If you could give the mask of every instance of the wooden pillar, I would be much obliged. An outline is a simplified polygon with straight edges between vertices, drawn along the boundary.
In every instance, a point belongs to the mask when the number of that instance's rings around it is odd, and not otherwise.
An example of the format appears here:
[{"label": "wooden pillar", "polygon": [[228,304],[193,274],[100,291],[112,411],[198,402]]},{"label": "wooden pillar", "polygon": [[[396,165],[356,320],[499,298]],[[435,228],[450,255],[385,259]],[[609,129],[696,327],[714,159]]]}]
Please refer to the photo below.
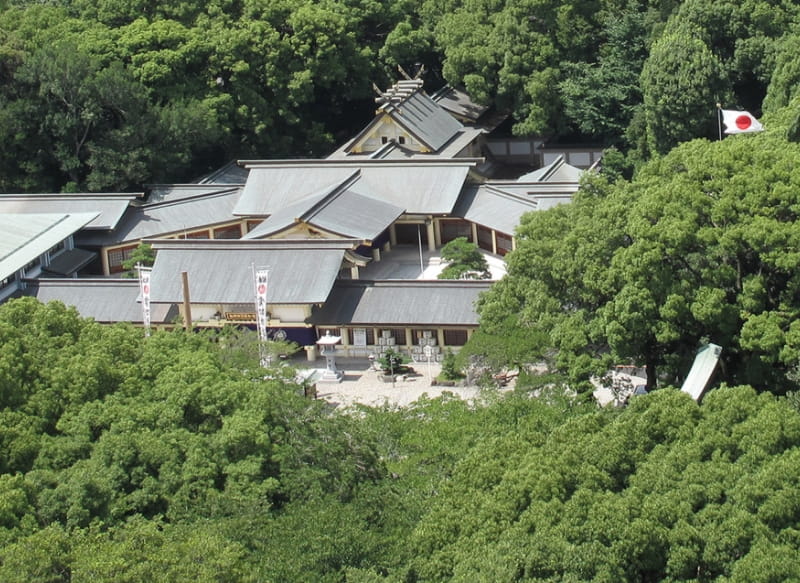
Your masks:
[{"label": "wooden pillar", "polygon": [[359,278],[359,269],[358,265],[352,265],[350,269],[350,274],[352,279],[354,280],[358,280]]},{"label": "wooden pillar", "polygon": [[477,245],[478,243],[477,223],[472,223],[470,224],[471,228],[471,232],[472,242]]},{"label": "wooden pillar", "polygon": [[445,345],[444,334],[444,330],[440,328],[437,328],[437,340],[439,347],[443,349]]},{"label": "wooden pillar", "polygon": [[101,257],[102,271],[105,276],[110,276],[110,271],[108,255],[108,249],[101,249],[100,255]]},{"label": "wooden pillar", "polygon": [[397,245],[397,237],[395,224],[391,224],[389,230],[389,239],[391,244],[395,246]]},{"label": "wooden pillar", "polygon": [[496,232],[497,231],[493,230],[491,231],[492,235],[492,253],[496,255],[497,255],[497,241]]},{"label": "wooden pillar", "polygon": [[436,247],[441,247],[442,243],[441,232],[441,228],[439,220],[433,219],[435,242]]},{"label": "wooden pillar", "polygon": [[412,331],[410,328],[406,328],[405,331],[405,340],[406,348],[411,348],[413,345],[413,340]]},{"label": "wooden pillar", "polygon": [[184,326],[186,330],[192,330],[192,320],[190,302],[188,272],[184,271],[181,272],[183,293],[183,310]]},{"label": "wooden pillar", "polygon": [[432,220],[428,220],[430,221],[426,221],[426,226],[428,245],[429,251],[435,251],[437,247],[436,240],[434,224]]}]

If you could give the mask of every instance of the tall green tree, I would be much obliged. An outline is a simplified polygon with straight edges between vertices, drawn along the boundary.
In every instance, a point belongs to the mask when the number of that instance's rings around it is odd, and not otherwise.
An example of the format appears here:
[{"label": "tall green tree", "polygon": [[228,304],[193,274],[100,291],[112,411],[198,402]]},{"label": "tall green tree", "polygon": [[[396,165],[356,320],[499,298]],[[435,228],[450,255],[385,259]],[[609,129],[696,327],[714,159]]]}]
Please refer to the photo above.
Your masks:
[{"label": "tall green tree", "polygon": [[679,143],[700,137],[712,137],[716,128],[715,103],[726,103],[730,101],[730,87],[720,60],[708,47],[698,29],[689,27],[666,34],[654,43],[641,75],[641,88],[643,97],[648,146],[653,154],[665,154]]},{"label": "tall green tree", "polygon": [[793,385],[785,376],[799,356],[795,328],[797,280],[793,267],[798,243],[794,227],[797,200],[792,186],[798,179],[793,161],[798,152],[775,128],[775,132],[752,136],[731,136],[720,142],[692,141],[644,167],[631,182],[609,184],[600,179],[587,184],[571,205],[527,216],[519,228],[517,249],[509,255],[509,274],[487,294],[480,305],[482,324],[492,329],[509,323],[545,331],[555,352],[555,367],[572,373],[574,380],[603,372],[612,363],[629,360],[647,368],[650,388],[661,382],[679,382],[688,371],[695,350],[707,340],[723,346],[723,377],[735,382],[745,382],[762,389],[783,390]]}]

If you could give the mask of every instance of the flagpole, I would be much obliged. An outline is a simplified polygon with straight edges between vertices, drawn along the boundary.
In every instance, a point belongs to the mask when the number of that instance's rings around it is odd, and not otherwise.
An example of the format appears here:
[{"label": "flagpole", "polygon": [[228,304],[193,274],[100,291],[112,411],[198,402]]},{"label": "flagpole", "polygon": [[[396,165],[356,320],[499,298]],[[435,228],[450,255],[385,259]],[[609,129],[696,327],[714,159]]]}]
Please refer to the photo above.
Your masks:
[{"label": "flagpole", "polygon": [[721,103],[717,102],[719,103],[716,103],[717,109],[718,132],[718,138],[720,142],[722,139],[722,131],[721,124],[722,126],[721,115],[722,111],[721,107]]}]

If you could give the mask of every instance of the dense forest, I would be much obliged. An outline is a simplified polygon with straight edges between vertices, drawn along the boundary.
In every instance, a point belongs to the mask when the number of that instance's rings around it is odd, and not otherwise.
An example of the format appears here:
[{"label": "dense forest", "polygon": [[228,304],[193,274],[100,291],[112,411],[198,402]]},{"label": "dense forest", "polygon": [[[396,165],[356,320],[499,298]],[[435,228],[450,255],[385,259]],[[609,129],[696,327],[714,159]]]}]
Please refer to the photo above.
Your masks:
[{"label": "dense forest", "polygon": [[288,368],[260,369],[246,339],[233,333],[215,337],[176,330],[147,337],[130,325],[101,326],[56,303],[42,305],[29,298],[0,305],[0,580],[10,583],[189,581],[263,582],[582,581],[785,581],[800,578],[800,413],[796,397],[779,397],[744,386],[715,388],[700,405],[673,388],[634,398],[626,409],[600,409],[564,392],[564,386],[553,380],[533,398],[525,390],[505,396],[488,394],[479,408],[449,397],[421,401],[406,409],[361,408],[344,415],[304,396]]},{"label": "dense forest", "polygon": [[474,99],[510,114],[515,134],[597,143],[618,148],[633,166],[690,138],[716,136],[715,104],[767,114],[789,104],[800,77],[796,58],[799,7],[796,3],[759,0],[732,3],[707,0],[348,0],[215,0],[174,2],[71,0],[60,2],[0,1],[0,160],[0,192],[103,191],[138,189],[144,183],[184,182],[234,159],[313,156],[327,153],[370,119],[374,84],[383,89],[399,78],[398,66],[413,74],[425,67],[424,80],[434,90],[446,82],[466,89]]},{"label": "dense forest", "polygon": [[[245,333],[190,334],[177,329],[145,336],[131,325],[102,326],[59,304],[17,298],[0,306],[0,581],[27,583],[183,581],[377,583],[567,581],[787,581],[800,579],[800,236],[800,79],[798,5],[789,2],[472,0],[123,2],[101,1],[32,2],[0,0],[0,191],[125,190],[150,181],[182,181],[236,157],[294,157],[322,154],[366,120],[373,89],[395,80],[397,64],[412,72],[425,65],[427,84],[453,83],[512,116],[514,133],[598,141],[608,147],[601,173],[587,179],[572,203],[524,217],[505,277],[480,300],[481,326],[457,357],[496,369],[519,368],[517,389],[502,395],[487,389],[479,406],[445,396],[402,409],[361,407],[343,412],[307,398],[289,367],[260,368],[252,338]],[[620,362],[644,367],[650,391],[621,409],[599,409],[589,400],[590,381]],[[677,389],[698,347],[709,341],[724,346],[716,383],[699,404]],[[765,132],[717,139],[716,103],[763,115]]]}]

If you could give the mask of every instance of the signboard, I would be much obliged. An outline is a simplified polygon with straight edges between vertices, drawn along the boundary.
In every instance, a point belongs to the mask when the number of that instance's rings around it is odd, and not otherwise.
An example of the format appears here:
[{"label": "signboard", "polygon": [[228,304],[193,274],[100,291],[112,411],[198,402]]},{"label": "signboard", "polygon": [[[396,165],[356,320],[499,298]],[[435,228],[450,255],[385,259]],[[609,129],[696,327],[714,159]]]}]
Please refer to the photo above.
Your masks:
[{"label": "signboard", "polygon": [[256,298],[256,316],[259,338],[262,342],[267,340],[267,293],[268,287],[267,283],[268,275],[268,270],[259,270],[255,272]]},{"label": "signboard", "polygon": [[354,346],[367,346],[367,334],[365,328],[352,328],[352,340]]},{"label": "signboard", "polygon": [[151,277],[151,269],[138,266],[142,313],[143,324],[145,328],[145,335],[149,337],[150,333],[151,314],[150,305],[150,295],[151,289],[150,285]]}]

